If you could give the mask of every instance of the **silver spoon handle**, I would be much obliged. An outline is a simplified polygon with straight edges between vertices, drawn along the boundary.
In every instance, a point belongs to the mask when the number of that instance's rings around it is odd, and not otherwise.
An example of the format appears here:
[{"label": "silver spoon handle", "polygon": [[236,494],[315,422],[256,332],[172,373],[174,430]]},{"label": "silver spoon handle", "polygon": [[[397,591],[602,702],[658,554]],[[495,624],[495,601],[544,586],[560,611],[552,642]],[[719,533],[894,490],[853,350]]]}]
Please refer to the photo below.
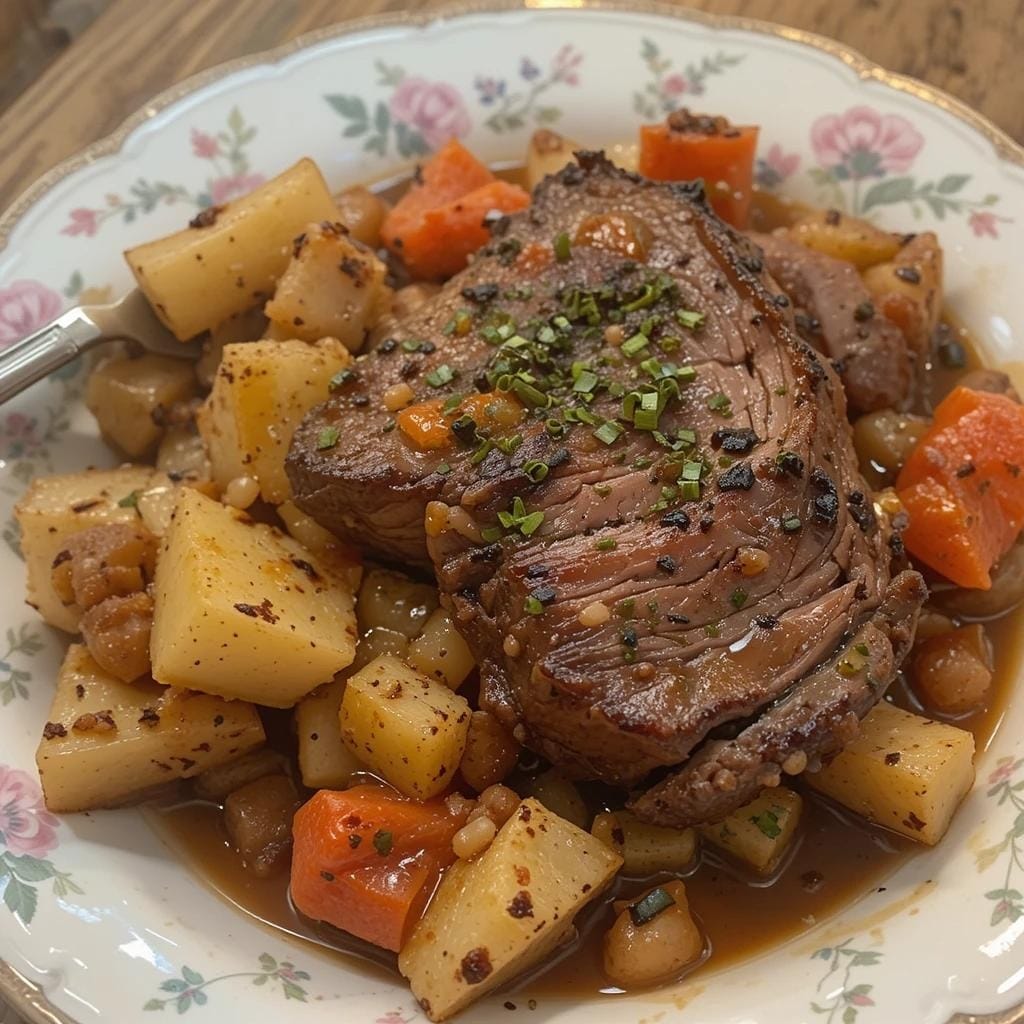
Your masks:
[{"label": "silver spoon handle", "polygon": [[0,355],[0,404],[9,400],[31,385],[67,364],[105,338],[104,332],[81,308],[74,308],[20,341]]}]

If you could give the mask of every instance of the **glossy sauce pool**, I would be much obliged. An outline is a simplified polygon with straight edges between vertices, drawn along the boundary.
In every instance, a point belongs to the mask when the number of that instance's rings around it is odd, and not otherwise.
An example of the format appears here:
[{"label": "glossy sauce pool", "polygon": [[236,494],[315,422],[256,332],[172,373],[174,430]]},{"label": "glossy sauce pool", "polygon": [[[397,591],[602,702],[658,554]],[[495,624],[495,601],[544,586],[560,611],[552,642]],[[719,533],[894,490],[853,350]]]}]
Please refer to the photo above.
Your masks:
[{"label": "glossy sauce pool", "polygon": [[[810,930],[865,894],[883,887],[886,878],[923,848],[902,837],[861,822],[805,789],[805,802],[799,837],[784,863],[770,879],[759,878],[722,859],[705,847],[686,879],[689,901],[708,939],[712,954],[690,976],[736,963]],[[259,879],[243,868],[226,837],[218,804],[194,802],[153,804],[148,814],[165,840],[214,891],[256,920],[333,952],[340,963],[382,977],[395,977],[395,956],[334,929],[304,918],[290,905],[286,871],[269,879]],[[589,908],[576,920],[581,935],[562,951],[553,967],[514,986],[524,994],[579,998],[618,993],[601,971],[602,937],[614,918],[611,899],[635,895],[668,876],[644,880],[621,880],[599,905]],[[953,723],[974,732],[979,756],[986,750],[1001,720],[1020,661],[1024,607],[986,625],[995,653],[995,680],[985,708]],[[927,413],[965,371],[983,364],[965,331],[951,324],[952,336],[965,347],[966,367],[953,371],[929,365],[918,411]],[[752,221],[759,231],[787,225],[809,209],[762,193],[755,198]],[[923,712],[901,674],[886,698],[911,711]],[[501,177],[523,184],[520,167],[499,169]],[[288,728],[273,728],[283,749],[289,747]],[[395,198],[404,188],[404,182],[380,190],[388,198]],[[285,720],[275,716],[269,724],[280,727]]]}]

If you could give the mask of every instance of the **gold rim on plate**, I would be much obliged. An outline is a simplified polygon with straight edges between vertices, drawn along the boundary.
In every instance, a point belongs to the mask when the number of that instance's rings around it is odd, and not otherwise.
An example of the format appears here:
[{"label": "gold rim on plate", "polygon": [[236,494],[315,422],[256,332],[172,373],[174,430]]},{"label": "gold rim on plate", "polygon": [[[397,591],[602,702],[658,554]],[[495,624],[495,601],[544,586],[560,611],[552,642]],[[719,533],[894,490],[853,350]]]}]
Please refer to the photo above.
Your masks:
[{"label": "gold rim on plate", "polygon": [[[908,76],[886,70],[848,46],[818,34],[750,18],[716,14],[677,7],[662,0],[463,0],[423,12],[369,15],[311,31],[281,45],[227,62],[196,74],[163,91],[129,117],[115,131],[53,167],[26,190],[0,215],[0,251],[6,248],[11,233],[25,213],[66,177],[103,157],[118,153],[128,135],[171,104],[240,70],[258,65],[277,63],[291,54],[324,41],[377,28],[427,25],[433,22],[472,14],[530,10],[582,9],[651,14],[708,26],[773,36],[823,51],[850,67],[861,79],[878,81],[900,92],[907,93],[956,117],[987,139],[1000,159],[1024,168],[1024,148],[984,116],[950,94]],[[40,987],[0,959],[0,995],[32,1024],[77,1024],[49,1001]],[[955,1014],[947,1024],[1024,1024],[1024,1002],[1017,1007],[993,1014]]]}]

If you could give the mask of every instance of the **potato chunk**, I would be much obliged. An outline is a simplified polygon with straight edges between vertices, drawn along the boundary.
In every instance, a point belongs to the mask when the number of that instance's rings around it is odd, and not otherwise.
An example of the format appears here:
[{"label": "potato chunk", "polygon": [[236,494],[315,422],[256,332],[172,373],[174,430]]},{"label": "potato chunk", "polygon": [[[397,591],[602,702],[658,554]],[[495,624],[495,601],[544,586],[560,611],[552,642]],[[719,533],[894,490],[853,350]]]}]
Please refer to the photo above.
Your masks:
[{"label": "potato chunk", "polygon": [[234,478],[249,474],[259,479],[261,496],[276,505],[291,497],[291,487],[283,466],[294,431],[306,413],[329,396],[330,380],[350,362],[348,350],[337,340],[326,338],[313,345],[300,341],[264,341],[226,345],[212,392],[197,416],[198,428],[209,450],[214,480],[223,489]]},{"label": "potato chunk", "polygon": [[21,529],[22,547],[27,569],[27,602],[35,608],[47,623],[71,633],[77,631],[83,608],[62,598],[54,586],[53,576],[54,562],[65,548],[69,537],[91,527],[113,524],[137,525],[140,521],[138,501],[150,488],[170,485],[167,477],[149,467],[128,466],[113,470],[87,470],[80,473],[36,478],[15,507],[15,516]]},{"label": "potato chunk", "polygon": [[632,814],[626,811],[601,813],[595,817],[591,832],[623,858],[623,873],[635,877],[644,877],[660,872],[682,873],[692,865],[696,851],[696,834],[692,828],[678,829],[653,825],[640,821]]},{"label": "potato chunk", "polygon": [[466,642],[456,628],[448,612],[440,608],[435,610],[425,624],[422,633],[409,646],[408,661],[412,666],[427,675],[444,683],[452,690],[457,690],[476,666],[475,660]]},{"label": "potato chunk", "polygon": [[699,831],[703,838],[728,854],[751,867],[760,874],[770,874],[783,858],[795,836],[801,815],[803,801],[799,794],[785,787],[766,788],[758,797],[720,822],[700,827]]},{"label": "potato chunk", "polygon": [[89,377],[86,393],[86,405],[96,419],[103,437],[131,457],[141,457],[154,447],[164,433],[163,415],[177,402],[186,401],[197,393],[197,380],[193,365],[186,360],[146,353],[140,356],[110,359],[100,364]]},{"label": "potato chunk", "polygon": [[151,787],[178,778],[190,777],[229,761],[266,741],[257,710],[250,704],[157,686],[150,681],[126,684],[103,672],[82,645],[72,644],[58,675],[56,691],[36,758],[48,809],[58,812],[78,811],[120,804]]},{"label": "potato chunk", "polygon": [[278,334],[311,342],[328,336],[336,338],[354,352],[363,346],[366,333],[389,304],[390,291],[385,282],[386,266],[372,251],[355,243],[342,223],[324,222],[307,226],[295,248],[291,262],[278,283],[274,296],[265,306],[265,313]]},{"label": "potato chunk", "polygon": [[313,789],[344,789],[353,773],[364,769],[363,762],[356,757],[342,739],[339,717],[342,698],[345,691],[345,681],[341,679],[320,687],[298,703],[295,713],[299,764],[303,785]]},{"label": "potato chunk", "polygon": [[151,647],[154,678],[165,683],[276,707],[288,707],[351,663],[355,652],[356,634],[352,592],[316,557],[280,531],[260,523],[189,488],[181,489],[174,518],[161,546],[155,581],[155,609]]},{"label": "potato chunk", "polygon": [[893,258],[900,248],[899,236],[886,232],[865,220],[832,210],[816,210],[797,220],[786,232],[792,239],[811,249],[837,259],[848,261],[861,270]]},{"label": "potato chunk", "polygon": [[968,731],[921,717],[883,702],[877,705],[861,723],[861,733],[819,773],[806,773],[804,777],[812,787],[869,820],[931,846],[943,837],[962,798],[970,791],[974,778],[974,738]]},{"label": "potato chunk", "polygon": [[438,606],[439,601],[436,587],[415,581],[400,573],[382,569],[372,569],[365,574],[359,593],[358,614],[361,630],[384,628],[402,633],[412,641],[421,634],[428,618]]},{"label": "potato chunk", "polygon": [[288,265],[294,240],[310,221],[337,220],[338,212],[320,172],[313,160],[303,159],[284,172],[243,197],[202,212],[187,229],[129,250],[124,254],[139,286],[162,321],[180,340],[187,340],[268,298]]},{"label": "potato chunk", "polygon": [[612,880],[622,860],[599,840],[548,811],[537,800],[526,799],[503,826],[487,850],[472,861],[459,861],[448,870],[431,904],[399,955],[399,968],[430,1021],[443,1021],[543,959],[562,941],[582,907],[601,893]]},{"label": "potato chunk", "polygon": [[470,720],[470,709],[467,701],[444,685],[417,672],[396,657],[381,656],[348,679],[340,711],[340,724],[345,743],[356,756],[406,796],[420,800],[426,800],[444,791],[450,784],[464,752]]}]

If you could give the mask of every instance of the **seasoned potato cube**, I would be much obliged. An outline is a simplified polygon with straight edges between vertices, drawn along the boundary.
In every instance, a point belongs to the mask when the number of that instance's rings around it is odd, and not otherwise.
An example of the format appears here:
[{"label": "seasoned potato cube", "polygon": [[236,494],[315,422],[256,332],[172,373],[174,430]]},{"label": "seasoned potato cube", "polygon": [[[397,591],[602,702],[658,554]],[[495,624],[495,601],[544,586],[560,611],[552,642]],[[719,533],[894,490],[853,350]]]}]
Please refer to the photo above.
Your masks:
[{"label": "seasoned potato cube", "polygon": [[269,877],[285,866],[292,844],[292,819],[301,802],[291,779],[282,773],[260,777],[228,795],[224,807],[224,825],[232,844],[240,855],[246,868],[258,877]]},{"label": "seasoned potato cube", "polygon": [[48,720],[36,757],[48,809],[58,812],[78,811],[119,804],[156,785],[178,778],[188,778],[235,758],[266,741],[259,715],[251,704],[161,687],[149,682],[124,683],[102,671],[82,644],[70,646],[60,672]]},{"label": "seasoned potato cube", "polygon": [[803,801],[799,794],[785,787],[767,788],[758,797],[720,822],[700,827],[701,836],[720,849],[762,874],[770,874],[782,859],[795,836],[801,815]]},{"label": "seasoned potato cube", "polygon": [[881,262],[892,259],[899,250],[900,244],[899,236],[884,231],[865,220],[832,210],[816,210],[798,219],[788,229],[788,233],[794,240],[811,249],[829,256],[852,263],[859,269],[865,269]]},{"label": "seasoned potato cube", "polygon": [[930,720],[882,702],[862,721],[860,734],[821,771],[803,776],[812,787],[873,822],[932,846],[943,837],[961,800],[971,789],[974,779],[974,739],[971,732]]},{"label": "seasoned potato cube", "polygon": [[352,752],[342,739],[339,716],[345,681],[340,679],[322,686],[298,703],[295,713],[299,764],[303,785],[313,789],[344,789],[353,773],[364,770],[365,766]]},{"label": "seasoned potato cube", "polygon": [[470,720],[470,709],[466,700],[441,683],[430,680],[396,658],[383,655],[348,679],[340,711],[341,732],[346,744],[355,755],[405,795],[418,800],[426,800],[443,792],[450,784],[463,754]]},{"label": "seasoned potato cube", "polygon": [[89,377],[85,400],[87,406],[96,419],[103,437],[131,457],[141,456],[154,447],[165,431],[160,416],[175,403],[191,398],[197,392],[197,382],[193,366],[186,360],[146,353],[140,356],[113,358],[102,362]]},{"label": "seasoned potato cube", "polygon": [[269,298],[291,257],[293,241],[310,221],[337,220],[338,213],[320,171],[312,160],[304,159],[247,195],[202,212],[187,229],[127,251],[125,256],[138,284],[160,318],[180,340],[186,340]]},{"label": "seasoned potato cube", "polygon": [[682,873],[692,864],[696,850],[696,836],[693,828],[679,829],[658,826],[639,821],[634,815],[626,811],[601,813],[595,817],[591,832],[623,858],[623,873],[630,876],[645,877],[660,872]]},{"label": "seasoned potato cube", "polygon": [[425,623],[422,633],[410,645],[407,659],[410,665],[427,675],[444,683],[451,689],[457,690],[476,666],[473,656],[466,642],[456,629],[447,611],[437,608]]},{"label": "seasoned potato cube", "polygon": [[546,176],[556,173],[568,164],[575,162],[574,151],[581,148],[578,144],[552,130],[543,128],[534,131],[528,144],[526,159],[526,187],[532,191]]},{"label": "seasoned potato cube", "polygon": [[300,510],[290,500],[277,507],[278,514],[290,535],[302,546],[320,557],[338,577],[345,580],[347,586],[356,593],[359,589],[363,573],[361,557],[359,549],[337,538]]},{"label": "seasoned potato cube", "polygon": [[234,478],[248,474],[258,478],[263,499],[276,504],[291,497],[291,488],[283,465],[294,432],[305,413],[328,397],[331,379],[351,361],[347,349],[335,339],[325,338],[313,345],[302,341],[264,341],[226,345],[212,391],[197,418],[199,430],[209,450],[214,480],[223,489]]},{"label": "seasoned potato cube", "polygon": [[151,649],[154,678],[166,683],[276,707],[288,707],[351,663],[355,651],[356,633],[352,594],[317,557],[275,528],[259,523],[189,488],[183,488],[158,558]]},{"label": "seasoned potato cube", "polygon": [[150,488],[169,485],[167,477],[149,467],[127,466],[113,470],[87,470],[83,472],[35,479],[15,508],[15,516],[21,530],[21,544],[27,571],[27,602],[36,609],[47,623],[71,633],[77,632],[82,611],[76,604],[64,602],[54,589],[51,578],[54,560],[62,551],[69,536],[92,527],[109,524],[138,524],[140,516],[138,501]]},{"label": "seasoned potato cube", "polygon": [[204,441],[198,433],[193,422],[169,426],[161,439],[156,456],[156,467],[176,482],[198,487],[208,493],[211,489],[212,469]]},{"label": "seasoned potato cube", "polygon": [[359,624],[362,630],[381,627],[401,632],[411,640],[420,635],[429,617],[439,605],[436,588],[428,584],[416,582],[403,574],[383,569],[372,569],[366,573],[359,592],[358,607]]},{"label": "seasoned potato cube", "polygon": [[201,386],[206,390],[212,388],[221,360],[224,348],[230,344],[246,343],[267,338],[268,322],[261,308],[255,308],[235,315],[211,329],[203,341],[201,354],[196,364],[196,373]]},{"label": "seasoned potato cube", "polygon": [[622,860],[597,839],[554,815],[534,799],[523,801],[484,853],[473,860],[456,862],[447,872],[430,906],[399,955],[399,968],[431,1021],[445,1020],[543,959],[556,948],[572,927],[576,913],[608,887]]},{"label": "seasoned potato cube", "polygon": [[265,305],[265,313],[279,335],[311,341],[329,336],[336,338],[353,351],[358,351],[364,343],[366,332],[388,307],[390,291],[385,282],[387,267],[373,252],[355,243],[341,223],[308,224],[272,299]]}]

